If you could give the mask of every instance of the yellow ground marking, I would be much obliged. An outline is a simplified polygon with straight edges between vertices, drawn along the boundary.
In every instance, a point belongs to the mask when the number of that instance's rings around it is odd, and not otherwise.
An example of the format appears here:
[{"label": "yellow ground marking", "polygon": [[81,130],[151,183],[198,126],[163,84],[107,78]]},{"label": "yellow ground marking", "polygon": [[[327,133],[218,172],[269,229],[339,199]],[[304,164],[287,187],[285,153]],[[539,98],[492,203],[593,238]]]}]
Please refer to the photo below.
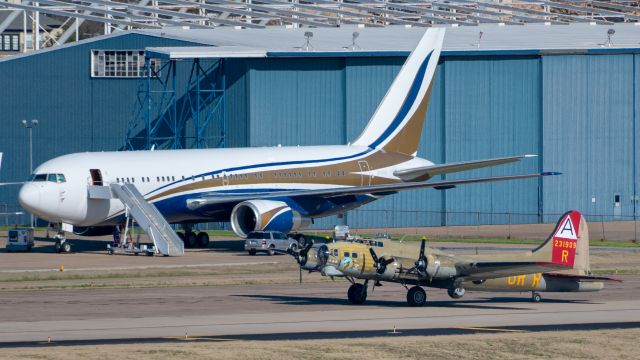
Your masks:
[{"label": "yellow ground marking", "polygon": [[469,330],[475,330],[488,331],[507,332],[527,332],[526,330],[510,329],[493,328],[479,327],[458,327],[458,329]]}]

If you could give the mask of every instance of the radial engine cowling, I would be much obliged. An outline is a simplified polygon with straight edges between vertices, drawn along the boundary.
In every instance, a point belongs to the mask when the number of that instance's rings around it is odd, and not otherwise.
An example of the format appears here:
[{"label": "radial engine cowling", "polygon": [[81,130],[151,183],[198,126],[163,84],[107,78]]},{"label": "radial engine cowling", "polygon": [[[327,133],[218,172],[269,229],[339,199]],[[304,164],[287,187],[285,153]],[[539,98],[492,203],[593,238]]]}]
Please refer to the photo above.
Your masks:
[{"label": "radial engine cowling", "polygon": [[297,211],[293,210],[285,202],[269,200],[249,200],[237,204],[233,209],[231,215],[231,224],[232,228],[237,235],[244,238],[252,231],[261,230],[267,230],[278,231],[286,233],[307,226],[311,223],[311,219]]}]

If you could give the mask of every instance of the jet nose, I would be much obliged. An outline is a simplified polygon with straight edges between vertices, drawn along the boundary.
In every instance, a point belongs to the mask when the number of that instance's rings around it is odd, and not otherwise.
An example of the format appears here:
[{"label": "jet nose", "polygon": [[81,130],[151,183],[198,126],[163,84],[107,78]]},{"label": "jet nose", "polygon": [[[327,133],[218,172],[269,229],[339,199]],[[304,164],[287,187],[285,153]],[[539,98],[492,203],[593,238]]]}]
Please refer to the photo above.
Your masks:
[{"label": "jet nose", "polygon": [[40,205],[40,192],[38,188],[31,183],[27,183],[22,186],[19,192],[18,198],[21,206],[26,210],[32,213],[37,213]]}]

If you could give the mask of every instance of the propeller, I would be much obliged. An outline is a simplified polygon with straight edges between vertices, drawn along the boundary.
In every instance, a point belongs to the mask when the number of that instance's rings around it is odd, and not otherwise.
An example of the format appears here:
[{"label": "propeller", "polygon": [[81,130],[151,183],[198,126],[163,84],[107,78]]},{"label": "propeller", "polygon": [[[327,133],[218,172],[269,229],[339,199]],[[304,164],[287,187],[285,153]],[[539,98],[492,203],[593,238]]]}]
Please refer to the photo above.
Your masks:
[{"label": "propeller", "polygon": [[393,258],[385,259],[384,257],[378,258],[373,248],[370,247],[369,250],[374,262],[374,265],[376,269],[376,273],[380,275],[384,273],[386,270],[388,265],[394,262],[396,260]]},{"label": "propeller", "polygon": [[296,252],[296,251],[289,249],[288,251],[291,255],[295,257],[298,263],[301,267],[305,265],[307,263],[309,250],[313,247],[313,242],[309,241],[303,248]]},{"label": "propeller", "polygon": [[426,271],[427,265],[427,259],[425,253],[426,244],[426,240],[424,236],[421,242],[420,251],[418,259],[415,263],[414,267],[408,270],[408,273],[415,271],[418,276],[423,278],[428,276]]}]

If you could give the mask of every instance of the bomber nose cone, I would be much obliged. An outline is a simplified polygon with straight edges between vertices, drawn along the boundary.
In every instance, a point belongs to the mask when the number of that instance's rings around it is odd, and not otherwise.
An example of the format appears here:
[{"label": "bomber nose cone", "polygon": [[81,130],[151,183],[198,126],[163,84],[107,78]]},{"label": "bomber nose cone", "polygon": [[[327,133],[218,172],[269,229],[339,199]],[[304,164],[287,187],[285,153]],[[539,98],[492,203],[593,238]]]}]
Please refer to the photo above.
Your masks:
[{"label": "bomber nose cone", "polygon": [[18,197],[20,205],[26,210],[32,213],[37,212],[40,204],[40,193],[38,188],[29,183],[27,183],[21,187]]}]

